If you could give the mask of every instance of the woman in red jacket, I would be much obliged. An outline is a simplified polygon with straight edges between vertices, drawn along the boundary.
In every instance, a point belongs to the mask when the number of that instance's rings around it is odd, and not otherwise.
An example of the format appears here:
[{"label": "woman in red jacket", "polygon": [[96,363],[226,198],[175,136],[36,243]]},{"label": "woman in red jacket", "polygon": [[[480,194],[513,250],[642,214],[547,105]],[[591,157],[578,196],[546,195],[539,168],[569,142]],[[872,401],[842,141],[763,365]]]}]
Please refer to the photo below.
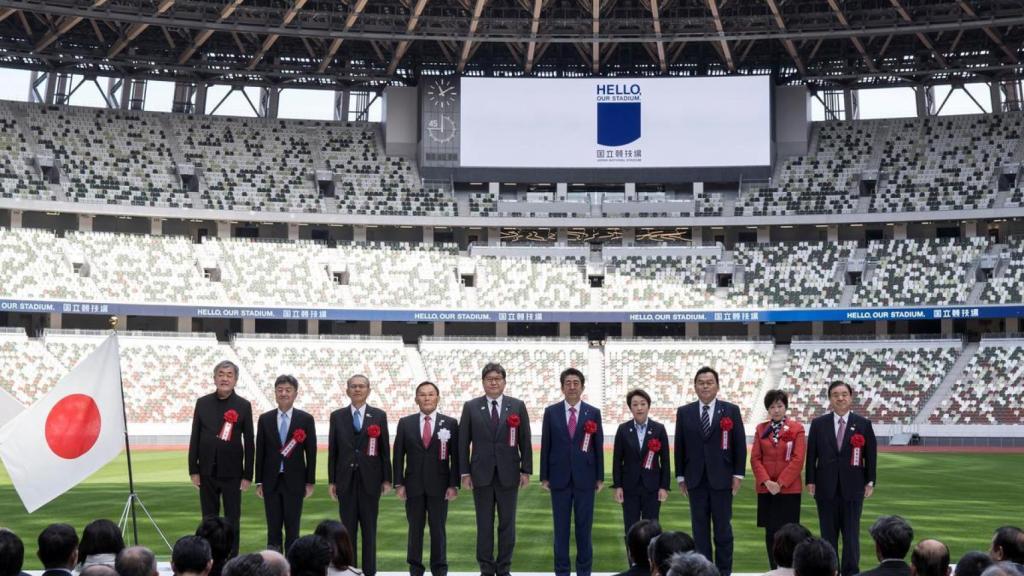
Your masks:
[{"label": "woman in red jacket", "polygon": [[765,394],[764,403],[771,419],[758,425],[755,432],[751,454],[751,466],[755,477],[758,502],[757,526],[765,528],[765,541],[770,567],[774,570],[777,566],[772,553],[775,531],[786,523],[799,523],[802,487],[801,474],[804,466],[806,439],[804,427],[797,421],[787,418],[788,396],[783,390],[770,390]]}]

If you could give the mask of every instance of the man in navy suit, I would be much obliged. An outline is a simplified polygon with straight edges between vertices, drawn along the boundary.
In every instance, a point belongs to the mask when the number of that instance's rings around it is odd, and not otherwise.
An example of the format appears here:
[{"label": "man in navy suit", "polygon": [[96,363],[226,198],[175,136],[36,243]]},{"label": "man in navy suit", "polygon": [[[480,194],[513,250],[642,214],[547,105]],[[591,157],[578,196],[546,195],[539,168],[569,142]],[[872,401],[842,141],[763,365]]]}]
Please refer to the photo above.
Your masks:
[{"label": "man in navy suit", "polygon": [[746,468],[746,441],[741,412],[735,404],[717,399],[719,388],[718,372],[706,365],[696,372],[693,384],[699,401],[678,408],[676,418],[675,441],[676,479],[683,495],[689,497],[692,532],[698,552],[707,558],[712,559],[712,521],[714,541],[714,561],[722,576],[731,575],[734,545],[731,524],[733,496],[738,492]]},{"label": "man in navy suit", "polygon": [[603,453],[603,435],[600,409],[581,401],[585,383],[584,375],[576,368],[568,368],[560,374],[561,387],[565,400],[546,408],[543,419],[540,469],[540,478],[543,488],[551,492],[554,528],[554,571],[557,576],[570,575],[569,540],[571,516],[575,516],[575,535],[577,551],[576,576],[590,576],[593,561],[592,530],[595,494],[602,489],[604,476]]},{"label": "man in navy suit", "polygon": [[44,569],[41,576],[70,576],[77,562],[79,540],[74,528],[67,524],[56,523],[48,525],[39,535],[37,540],[38,548],[37,555]]},{"label": "man in navy suit", "polygon": [[813,420],[807,437],[806,482],[810,494],[815,498],[822,537],[838,550],[838,539],[840,532],[843,539],[841,569],[842,576],[852,576],[859,572],[859,527],[864,499],[872,495],[876,477],[877,457],[877,443],[870,420],[851,412],[853,393],[851,385],[841,381],[834,381],[829,385],[828,396],[832,411]]}]

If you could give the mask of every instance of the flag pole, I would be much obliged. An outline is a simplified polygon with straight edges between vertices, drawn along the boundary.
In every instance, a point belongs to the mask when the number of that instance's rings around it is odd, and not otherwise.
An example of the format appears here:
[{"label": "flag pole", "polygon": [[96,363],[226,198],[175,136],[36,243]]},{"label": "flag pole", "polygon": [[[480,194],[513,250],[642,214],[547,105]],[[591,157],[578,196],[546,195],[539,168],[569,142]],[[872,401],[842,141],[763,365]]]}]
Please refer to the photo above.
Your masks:
[{"label": "flag pole", "polygon": [[[128,432],[128,427],[124,389],[120,363],[120,349],[118,343],[118,376],[122,401],[122,412],[124,427],[124,436],[128,470],[129,490],[129,500],[128,505],[131,517],[133,530],[133,545],[138,546],[139,541],[137,519],[135,506],[136,494],[134,487],[133,470],[129,437]],[[111,316],[109,320],[113,334],[117,335],[117,328],[118,316]]]}]

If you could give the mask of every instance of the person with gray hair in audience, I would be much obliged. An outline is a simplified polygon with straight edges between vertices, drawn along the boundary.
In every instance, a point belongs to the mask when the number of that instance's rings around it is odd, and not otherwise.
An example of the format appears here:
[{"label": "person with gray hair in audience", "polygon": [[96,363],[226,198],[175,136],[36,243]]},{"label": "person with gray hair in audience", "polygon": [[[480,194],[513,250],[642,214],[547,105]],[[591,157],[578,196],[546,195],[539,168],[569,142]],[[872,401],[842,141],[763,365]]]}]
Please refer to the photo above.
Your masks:
[{"label": "person with gray hair in audience", "polygon": [[720,576],[720,573],[716,566],[701,554],[692,551],[690,552],[676,553],[671,557],[668,570],[666,576]]},{"label": "person with gray hair in audience", "polygon": [[119,576],[159,576],[156,559],[152,551],[143,546],[132,546],[122,550],[117,556],[114,567]]},{"label": "person with gray hair in audience", "polygon": [[105,564],[91,564],[79,572],[77,576],[118,576],[118,575],[115,569]]},{"label": "person with gray hair in audience", "polygon": [[267,549],[259,553],[264,561],[264,567],[270,576],[290,576],[290,565],[286,558],[279,552],[275,550]]},{"label": "person with gray hair in audience", "polygon": [[173,573],[177,576],[208,576],[213,566],[212,550],[208,541],[201,536],[189,535],[178,539],[174,545],[172,552],[171,565]]},{"label": "person with gray hair in audience", "polygon": [[911,558],[911,576],[951,576],[952,571],[950,565],[950,553],[948,547],[943,543],[934,539],[925,539],[918,543],[914,549]]},{"label": "person with gray hair in audience", "polygon": [[668,571],[671,557],[677,553],[695,551],[696,547],[694,539],[687,533],[676,531],[662,533],[652,538],[648,547],[648,557],[652,576],[665,576]]},{"label": "person with gray hair in audience", "polygon": [[811,538],[813,534],[805,527],[796,523],[787,523],[778,528],[774,535],[772,556],[778,567],[766,573],[765,576],[793,576],[793,555],[796,547],[801,543]]},{"label": "person with gray hair in audience", "polygon": [[954,572],[955,576],[980,576],[993,562],[988,553],[980,551],[969,551],[962,556],[956,564]]},{"label": "person with gray hair in audience", "polygon": [[1002,561],[1000,562],[996,562],[985,569],[981,576],[1024,576],[1024,572],[1017,568],[1020,565],[1007,561]]},{"label": "person with gray hair in audience", "polygon": [[838,560],[835,550],[829,542],[823,539],[812,537],[799,544],[794,551],[793,566],[795,576],[836,576],[838,572]]},{"label": "person with gray hair in audience", "polygon": [[910,524],[903,518],[896,515],[879,517],[869,529],[869,533],[874,541],[876,556],[880,563],[878,567],[861,573],[861,576],[908,576],[911,572],[910,566],[906,563],[905,558],[912,545],[914,532]]}]

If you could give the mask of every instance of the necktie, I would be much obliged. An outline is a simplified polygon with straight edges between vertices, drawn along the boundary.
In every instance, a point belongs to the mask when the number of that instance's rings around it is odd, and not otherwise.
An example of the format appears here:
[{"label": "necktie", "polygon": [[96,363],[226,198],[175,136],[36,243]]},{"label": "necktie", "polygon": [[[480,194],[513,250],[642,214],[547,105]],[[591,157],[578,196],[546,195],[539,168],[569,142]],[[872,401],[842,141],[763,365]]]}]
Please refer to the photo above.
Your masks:
[{"label": "necktie", "polygon": [[711,425],[709,413],[710,405],[704,405],[703,408],[701,418],[701,423],[702,431],[704,438],[709,438],[711,434]]},{"label": "necktie", "polygon": [[353,415],[354,427],[357,433],[361,432],[362,420],[361,412],[358,410],[356,410]]},{"label": "necktie", "polygon": [[428,415],[424,417],[424,422],[422,432],[422,440],[424,448],[428,448],[430,443],[432,434],[432,430],[430,420],[430,416]]},{"label": "necktie", "polygon": [[499,419],[497,405],[497,401],[492,399],[491,404],[491,424],[494,431],[496,431],[498,426]]},{"label": "necktie", "polygon": [[845,420],[841,417],[839,420],[837,434],[836,432],[837,446],[840,451],[841,451],[843,447],[843,442],[845,434]]},{"label": "necktie", "polygon": [[576,409],[574,407],[570,407],[569,410],[568,429],[570,440],[574,437],[576,427],[577,427]]},{"label": "necktie", "polygon": [[[279,427],[279,436],[282,447],[284,446],[289,426],[289,418],[287,412],[280,412],[281,415]],[[284,472],[284,460],[283,457],[279,468],[279,472]]]}]

